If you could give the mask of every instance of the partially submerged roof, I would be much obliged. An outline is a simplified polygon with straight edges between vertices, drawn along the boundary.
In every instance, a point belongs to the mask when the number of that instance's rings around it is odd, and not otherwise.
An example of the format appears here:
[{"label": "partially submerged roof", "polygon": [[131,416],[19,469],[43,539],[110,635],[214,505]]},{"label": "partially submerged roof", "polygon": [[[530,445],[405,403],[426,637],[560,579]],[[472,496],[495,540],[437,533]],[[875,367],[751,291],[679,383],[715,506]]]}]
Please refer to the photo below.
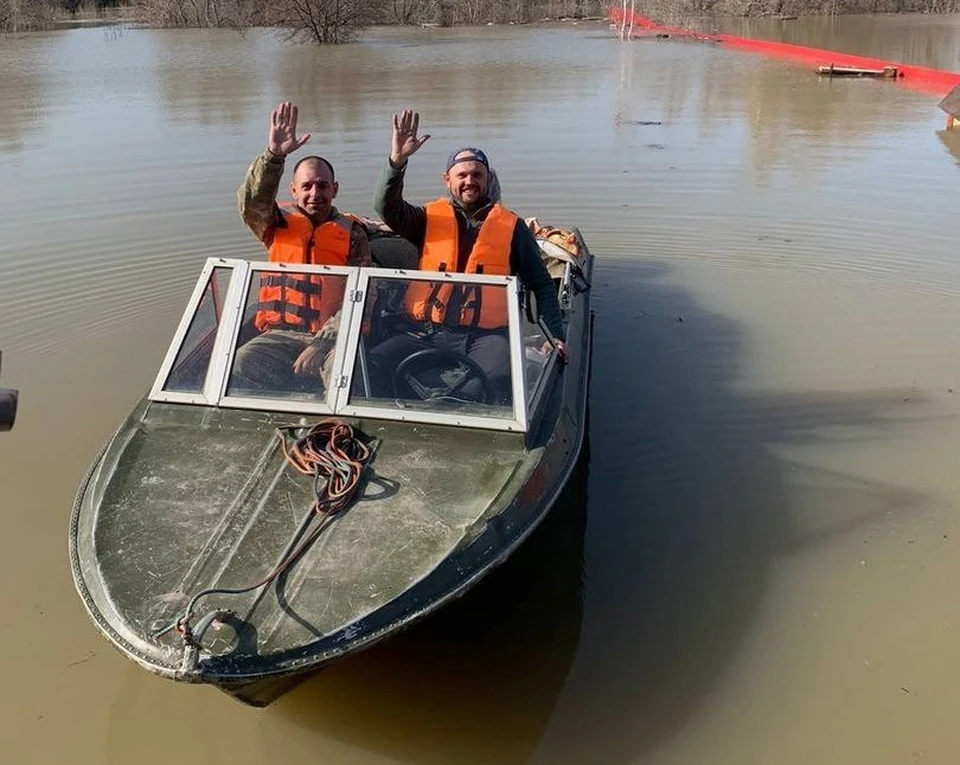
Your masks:
[{"label": "partially submerged roof", "polygon": [[939,102],[938,106],[948,114],[956,118],[960,118],[960,85],[958,85]]}]

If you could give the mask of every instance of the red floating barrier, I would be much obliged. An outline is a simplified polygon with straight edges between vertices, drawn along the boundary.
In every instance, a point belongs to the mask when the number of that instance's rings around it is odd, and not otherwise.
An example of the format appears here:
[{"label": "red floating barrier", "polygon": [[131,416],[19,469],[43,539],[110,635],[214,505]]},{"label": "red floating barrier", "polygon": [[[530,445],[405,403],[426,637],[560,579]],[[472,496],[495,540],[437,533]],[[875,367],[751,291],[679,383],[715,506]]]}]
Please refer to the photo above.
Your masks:
[{"label": "red floating barrier", "polygon": [[679,28],[662,26],[645,16],[619,7],[611,7],[608,16],[612,22],[619,26],[624,22],[628,27],[632,22],[633,29],[643,31],[645,36],[660,34],[719,44],[729,48],[758,53],[778,58],[829,67],[870,70],[882,70],[892,68],[896,70],[896,82],[912,89],[943,95],[960,84],[960,73],[863,56],[842,53],[800,45],[721,34],[702,34]]}]

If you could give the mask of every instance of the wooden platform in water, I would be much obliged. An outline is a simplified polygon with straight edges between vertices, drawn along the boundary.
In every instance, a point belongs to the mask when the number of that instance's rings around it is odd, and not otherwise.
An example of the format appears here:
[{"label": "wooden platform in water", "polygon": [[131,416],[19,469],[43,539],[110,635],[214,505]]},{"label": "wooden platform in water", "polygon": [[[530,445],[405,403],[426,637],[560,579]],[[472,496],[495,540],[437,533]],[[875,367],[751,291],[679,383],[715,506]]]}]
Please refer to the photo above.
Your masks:
[{"label": "wooden platform in water", "polygon": [[891,66],[887,66],[880,69],[875,69],[845,66],[836,66],[832,65],[821,65],[817,67],[817,74],[822,76],[835,77],[862,77],[890,79],[898,78],[899,74],[897,67]]}]

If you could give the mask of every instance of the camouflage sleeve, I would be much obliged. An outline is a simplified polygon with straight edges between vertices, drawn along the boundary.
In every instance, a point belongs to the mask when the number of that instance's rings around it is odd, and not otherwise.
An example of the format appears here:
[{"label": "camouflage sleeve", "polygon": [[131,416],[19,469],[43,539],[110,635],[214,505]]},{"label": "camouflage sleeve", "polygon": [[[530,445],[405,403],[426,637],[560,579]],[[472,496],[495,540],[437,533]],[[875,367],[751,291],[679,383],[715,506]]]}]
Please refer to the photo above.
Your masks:
[{"label": "camouflage sleeve", "polygon": [[352,226],[350,246],[347,265],[350,266],[373,266],[371,255],[368,236],[362,224],[354,222]]},{"label": "camouflage sleeve", "polygon": [[284,168],[284,159],[265,150],[256,157],[248,168],[246,176],[238,191],[238,205],[241,218],[247,226],[260,241],[269,246],[280,213],[276,200]]}]

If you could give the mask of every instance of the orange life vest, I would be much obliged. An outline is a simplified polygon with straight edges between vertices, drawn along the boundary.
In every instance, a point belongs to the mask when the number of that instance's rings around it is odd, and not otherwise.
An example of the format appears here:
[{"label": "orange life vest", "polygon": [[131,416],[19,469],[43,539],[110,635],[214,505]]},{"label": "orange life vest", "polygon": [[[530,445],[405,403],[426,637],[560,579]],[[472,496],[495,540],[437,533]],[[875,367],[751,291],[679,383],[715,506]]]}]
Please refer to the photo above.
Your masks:
[{"label": "orange life vest", "polygon": [[[275,328],[285,328],[316,333],[341,306],[343,295],[339,285],[341,277],[336,278],[337,287],[323,291],[323,277],[312,274],[288,274],[272,272],[262,274],[258,308],[254,323],[261,332]],[[342,215],[315,227],[310,219],[296,208],[287,207],[282,211],[286,226],[276,228],[269,250],[269,261],[276,262],[346,266],[348,261],[352,228],[352,219]]]},{"label": "orange life vest", "polygon": [[[460,326],[496,329],[508,325],[507,294],[504,288],[475,285],[456,285],[425,282],[414,282],[409,285],[406,295],[406,309],[412,319],[442,324],[446,318],[448,306],[459,307],[459,316],[448,318]],[[481,273],[491,275],[509,275],[511,242],[518,216],[497,202],[481,225],[478,236],[471,249],[464,273]],[[458,263],[458,224],[452,203],[445,198],[426,204],[426,232],[419,265],[420,270],[441,271],[456,271]]]}]

